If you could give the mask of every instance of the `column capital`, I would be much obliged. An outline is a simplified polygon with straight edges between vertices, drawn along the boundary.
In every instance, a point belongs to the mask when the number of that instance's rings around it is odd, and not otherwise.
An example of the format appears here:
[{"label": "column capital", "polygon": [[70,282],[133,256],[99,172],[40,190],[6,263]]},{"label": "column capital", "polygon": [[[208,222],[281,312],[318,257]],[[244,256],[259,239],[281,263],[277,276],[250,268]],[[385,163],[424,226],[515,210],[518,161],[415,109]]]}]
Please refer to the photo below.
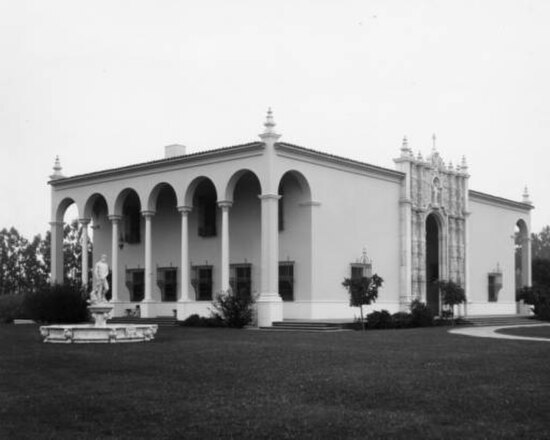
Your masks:
[{"label": "column capital", "polygon": [[88,225],[91,221],[91,219],[89,218],[80,218],[79,217],[78,222],[83,225]]},{"label": "column capital", "polygon": [[189,214],[192,210],[193,209],[192,206],[178,206],[177,209],[180,213],[182,215]]},{"label": "column capital", "polygon": [[228,209],[232,207],[233,202],[231,201],[226,200],[222,200],[217,202],[218,207],[222,208],[222,209],[226,208]]},{"label": "column capital", "polygon": [[122,216],[120,215],[108,215],[108,219],[113,223],[120,222],[118,221],[122,220]]},{"label": "column capital", "polygon": [[277,200],[281,199],[281,196],[277,194],[274,194],[269,193],[265,194],[258,195],[259,200],[267,200],[271,199],[273,200]]},{"label": "column capital", "polygon": [[147,219],[148,218],[152,218],[156,213],[155,211],[149,210],[143,210],[145,211],[141,211],[142,216]]}]

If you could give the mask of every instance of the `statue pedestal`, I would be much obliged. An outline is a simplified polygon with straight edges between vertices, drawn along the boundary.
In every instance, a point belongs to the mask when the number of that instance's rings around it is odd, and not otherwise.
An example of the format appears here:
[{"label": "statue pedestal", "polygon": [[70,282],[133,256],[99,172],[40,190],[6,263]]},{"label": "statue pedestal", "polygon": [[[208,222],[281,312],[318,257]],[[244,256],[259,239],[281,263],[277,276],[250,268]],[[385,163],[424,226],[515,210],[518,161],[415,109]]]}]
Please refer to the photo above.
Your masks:
[{"label": "statue pedestal", "polygon": [[115,307],[111,304],[107,303],[100,303],[88,306],[94,322],[94,326],[103,328],[106,327],[106,321],[112,317],[112,312]]}]

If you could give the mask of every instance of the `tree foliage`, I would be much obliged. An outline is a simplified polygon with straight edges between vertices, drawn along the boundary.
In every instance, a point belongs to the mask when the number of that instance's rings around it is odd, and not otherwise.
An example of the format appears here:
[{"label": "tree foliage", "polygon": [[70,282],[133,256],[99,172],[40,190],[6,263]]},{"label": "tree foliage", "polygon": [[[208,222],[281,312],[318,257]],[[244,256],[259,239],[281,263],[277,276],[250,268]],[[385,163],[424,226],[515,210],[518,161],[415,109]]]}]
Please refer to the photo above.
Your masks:
[{"label": "tree foliage", "polygon": [[[38,291],[48,284],[51,261],[50,255],[51,243],[51,235],[49,231],[44,236],[38,235],[29,240],[22,236],[15,227],[0,229],[0,295],[19,294]],[[81,239],[82,229],[78,222],[74,221],[64,226],[63,252],[64,256],[64,282],[71,284],[79,283],[81,279],[81,264],[82,252]],[[89,271],[91,271],[91,260],[92,244],[90,239],[88,243],[89,263]]]},{"label": "tree foliage", "polygon": [[546,226],[538,233],[531,233],[531,244],[532,256],[533,260],[537,259],[541,259],[550,260],[550,226]]},{"label": "tree foliage", "polygon": [[383,279],[375,273],[372,277],[350,278],[345,278],[342,284],[348,291],[350,298],[350,306],[360,308],[361,320],[363,330],[365,329],[363,307],[365,305],[369,305],[374,302],[375,302],[378,296],[378,289],[383,285]]},{"label": "tree foliage", "polygon": [[448,307],[451,318],[454,318],[454,306],[459,305],[466,302],[466,297],[464,289],[458,284],[451,280],[437,280],[436,283],[441,293],[442,303]]}]

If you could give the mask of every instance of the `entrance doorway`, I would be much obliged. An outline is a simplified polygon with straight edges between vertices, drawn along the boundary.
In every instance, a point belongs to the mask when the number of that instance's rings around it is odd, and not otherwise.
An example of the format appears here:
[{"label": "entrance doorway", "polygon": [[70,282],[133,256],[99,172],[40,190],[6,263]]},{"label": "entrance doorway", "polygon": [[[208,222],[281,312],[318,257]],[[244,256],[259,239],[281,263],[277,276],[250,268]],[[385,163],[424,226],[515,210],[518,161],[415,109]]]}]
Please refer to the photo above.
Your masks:
[{"label": "entrance doorway", "polygon": [[435,282],[440,278],[440,234],[439,225],[435,215],[431,214],[427,217],[426,224],[426,299],[427,305],[434,315],[439,315],[440,311],[440,300],[439,289]]}]

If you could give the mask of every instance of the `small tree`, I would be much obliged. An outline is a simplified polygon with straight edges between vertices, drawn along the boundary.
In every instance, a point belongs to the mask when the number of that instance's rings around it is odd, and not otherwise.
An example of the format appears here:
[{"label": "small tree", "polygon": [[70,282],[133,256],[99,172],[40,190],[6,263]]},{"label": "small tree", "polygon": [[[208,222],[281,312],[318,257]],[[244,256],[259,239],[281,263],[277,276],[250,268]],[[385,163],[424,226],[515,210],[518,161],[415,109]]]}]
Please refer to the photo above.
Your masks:
[{"label": "small tree", "polygon": [[454,322],[454,306],[461,304],[466,302],[466,298],[464,289],[456,283],[450,280],[437,280],[436,283],[441,292],[442,296],[442,300],[443,304],[449,307],[450,311],[450,315],[453,322]]},{"label": "small tree", "polygon": [[355,307],[359,307],[360,310],[362,329],[365,330],[365,326],[363,308],[364,305],[369,305],[374,302],[375,302],[378,296],[378,290],[382,285],[383,279],[376,274],[371,277],[353,278],[345,278],[342,284],[348,291],[350,296],[350,306]]}]

